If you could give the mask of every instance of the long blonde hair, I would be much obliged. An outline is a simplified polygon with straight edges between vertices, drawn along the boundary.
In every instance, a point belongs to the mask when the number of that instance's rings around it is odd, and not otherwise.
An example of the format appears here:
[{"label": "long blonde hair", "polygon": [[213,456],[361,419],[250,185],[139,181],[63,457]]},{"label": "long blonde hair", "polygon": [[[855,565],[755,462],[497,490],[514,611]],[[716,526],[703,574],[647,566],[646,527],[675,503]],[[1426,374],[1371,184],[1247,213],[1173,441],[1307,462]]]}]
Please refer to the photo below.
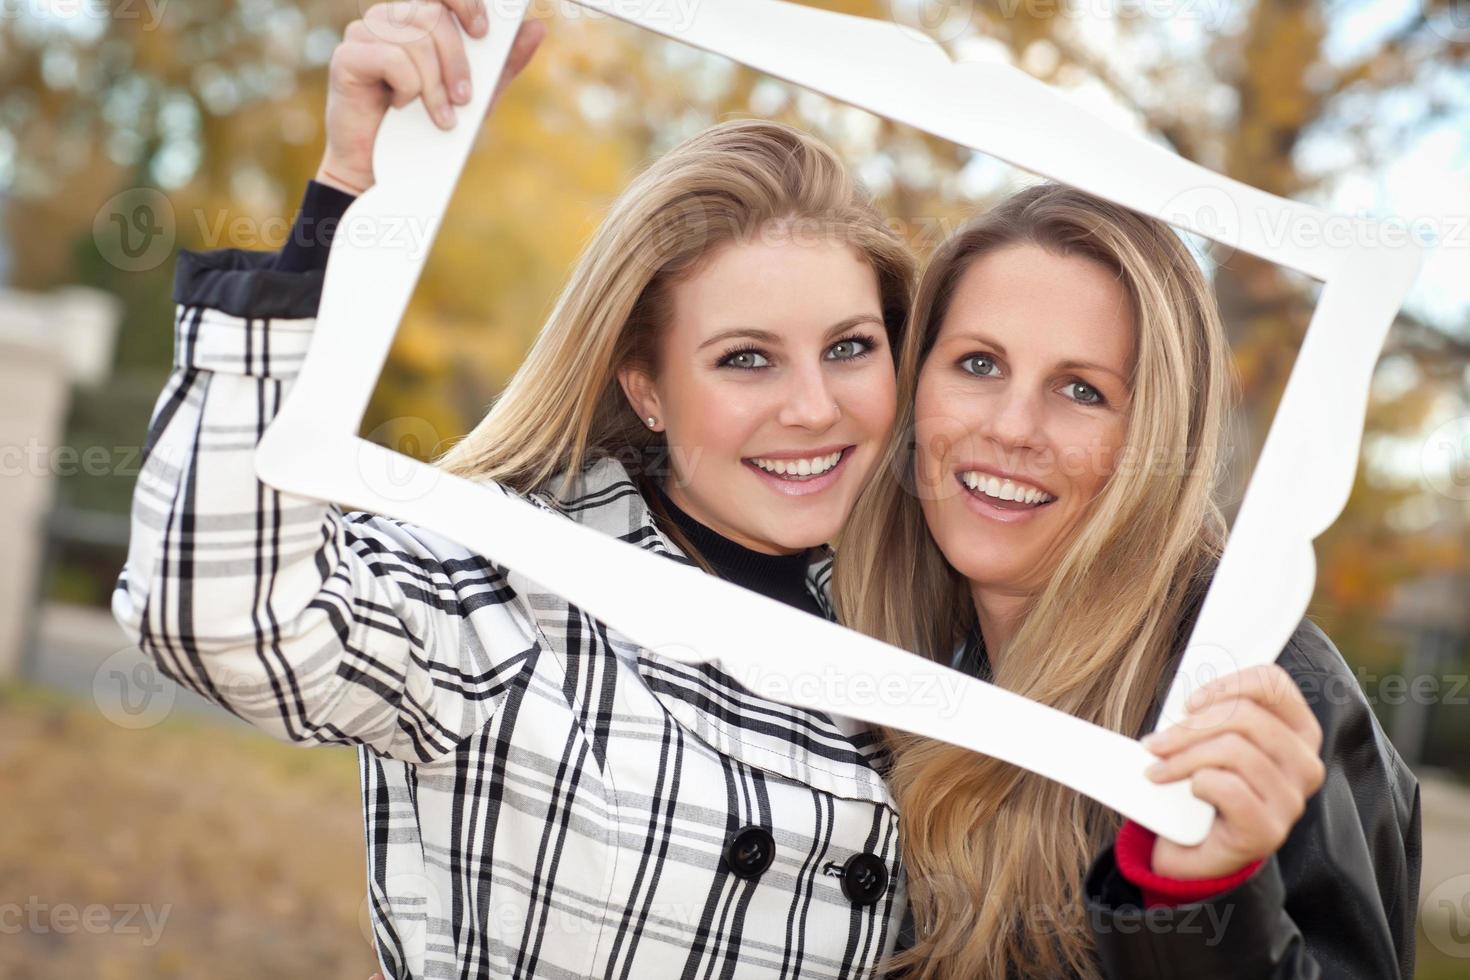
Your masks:
[{"label": "long blonde hair", "polygon": [[669,315],[669,286],[698,270],[701,260],[716,248],[778,226],[848,244],[866,257],[877,278],[886,331],[894,350],[900,346],[910,304],[915,263],[908,248],[886,223],[867,192],[826,144],[792,127],[761,120],[737,120],[714,125],[670,150],[640,174],[620,196],[577,261],[561,296],[522,364],[481,422],[438,463],[455,475],[498,481],[524,494],[546,487],[561,473],[558,493],[565,493],[586,463],[608,455],[628,464],[660,522],[687,553],[700,560],[647,485],[665,440],[639,420],[617,381],[617,370],[629,365],[657,377],[658,336]]},{"label": "long blonde hair", "polygon": [[[923,276],[899,364],[899,418],[883,463],[891,479],[875,479],[860,497],[837,551],[832,590],[841,622],[945,664],[977,623],[967,583],[946,561],[928,531],[917,495],[912,491],[914,402],[917,379],[964,271],[986,254],[1005,246],[1028,242],[1060,255],[1084,256],[1116,272],[1131,297],[1137,343],[1123,456],[1063,551],[1046,587],[1032,597],[991,678],[998,686],[1136,738],[1152,716],[1178,642],[1176,632],[1217,559],[1226,528],[1215,498],[1224,426],[1231,400],[1228,348],[1209,284],[1185,246],[1167,225],[1066,186],[1042,183],[1014,195],[964,228],[938,250]],[[916,946],[890,963],[920,978],[1100,977],[1083,907],[1082,878],[1094,854],[1109,842],[1121,822],[1113,812],[1068,788],[999,760],[900,732],[885,732],[893,755],[889,780],[901,812],[903,849],[916,928]]]}]

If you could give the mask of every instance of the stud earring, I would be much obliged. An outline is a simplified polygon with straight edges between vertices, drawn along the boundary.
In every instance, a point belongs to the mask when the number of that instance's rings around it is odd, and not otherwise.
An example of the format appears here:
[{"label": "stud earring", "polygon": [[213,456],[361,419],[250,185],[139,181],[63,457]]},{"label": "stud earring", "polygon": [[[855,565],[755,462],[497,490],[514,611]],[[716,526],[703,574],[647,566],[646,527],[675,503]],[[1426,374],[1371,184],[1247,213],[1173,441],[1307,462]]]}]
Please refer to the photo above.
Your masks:
[{"label": "stud earring", "polygon": [[657,419],[653,416],[649,416],[646,420],[647,424],[650,428],[654,428],[657,423]]}]

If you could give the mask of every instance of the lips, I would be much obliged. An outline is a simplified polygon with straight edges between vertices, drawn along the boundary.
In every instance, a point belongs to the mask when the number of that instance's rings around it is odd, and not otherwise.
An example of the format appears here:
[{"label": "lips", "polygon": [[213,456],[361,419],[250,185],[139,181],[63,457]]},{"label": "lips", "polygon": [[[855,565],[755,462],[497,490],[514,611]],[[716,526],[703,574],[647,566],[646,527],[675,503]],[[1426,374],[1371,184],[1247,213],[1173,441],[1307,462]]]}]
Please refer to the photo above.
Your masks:
[{"label": "lips", "polygon": [[1002,469],[980,461],[965,461],[953,467],[955,474],[968,488],[989,491],[990,496],[1031,502],[1048,499],[1053,500],[1060,496],[1042,480]]},{"label": "lips", "polygon": [[1002,481],[999,477],[970,469],[957,472],[955,476],[964,496],[968,508],[981,517],[1004,524],[1020,524],[1034,519],[1056,501],[1056,497],[1029,483],[1018,483],[1013,480]]},{"label": "lips", "polygon": [[835,466],[840,460],[842,450],[838,450],[826,454],[788,458],[769,456],[751,457],[748,461],[768,473],[789,478],[803,478],[820,475]]},{"label": "lips", "polygon": [[803,452],[785,452],[777,454],[765,454],[742,459],[742,463],[768,487],[786,496],[808,496],[820,493],[835,484],[845,470],[855,446],[848,445]]}]

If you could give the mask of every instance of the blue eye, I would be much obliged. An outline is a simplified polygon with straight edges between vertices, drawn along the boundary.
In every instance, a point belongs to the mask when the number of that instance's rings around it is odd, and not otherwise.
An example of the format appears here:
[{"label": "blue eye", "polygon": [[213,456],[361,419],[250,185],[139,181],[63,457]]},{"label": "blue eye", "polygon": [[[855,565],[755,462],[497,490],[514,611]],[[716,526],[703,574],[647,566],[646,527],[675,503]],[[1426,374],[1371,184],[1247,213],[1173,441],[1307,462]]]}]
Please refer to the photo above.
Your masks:
[{"label": "blue eye", "polygon": [[1065,386],[1063,390],[1069,390],[1074,393],[1069,396],[1080,404],[1089,405],[1098,405],[1105,404],[1106,400],[1098,389],[1084,382],[1076,381]]},{"label": "blue eye", "polygon": [[[962,369],[977,376],[984,377],[992,376],[996,369],[996,365],[994,359],[988,355],[979,354],[967,356],[960,362]],[[972,363],[976,366],[971,367]]]},{"label": "blue eye", "polygon": [[752,348],[747,348],[729,352],[724,355],[719,362],[720,367],[731,367],[742,370],[755,370],[769,365],[769,363],[764,354]]}]

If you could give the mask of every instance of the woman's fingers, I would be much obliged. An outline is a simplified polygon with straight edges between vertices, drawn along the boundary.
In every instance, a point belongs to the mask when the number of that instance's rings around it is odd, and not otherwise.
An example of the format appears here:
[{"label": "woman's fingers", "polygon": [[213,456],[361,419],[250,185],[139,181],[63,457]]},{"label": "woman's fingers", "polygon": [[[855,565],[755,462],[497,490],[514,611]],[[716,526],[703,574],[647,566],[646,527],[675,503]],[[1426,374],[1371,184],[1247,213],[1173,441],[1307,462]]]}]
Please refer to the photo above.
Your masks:
[{"label": "woman's fingers", "polygon": [[[408,2],[378,4],[370,9],[364,20],[367,27],[385,46],[400,49],[410,58],[419,77],[418,93],[436,124],[445,130],[453,127],[454,115],[440,58],[438,35],[445,31],[458,31],[445,7],[436,2],[424,3],[408,0]],[[463,46],[456,33],[452,43]],[[394,105],[404,104],[395,99]]]},{"label": "woman's fingers", "polygon": [[1277,851],[1326,776],[1319,754],[1322,741],[1321,728],[1291,676],[1274,664],[1232,674],[1200,689],[1189,701],[1190,715],[1180,723],[1144,739],[1144,745],[1162,759],[1147,771],[1150,778],[1161,783],[1189,778],[1193,795],[1215,806],[1219,817],[1206,842],[1188,849],[1160,841],[1155,850],[1156,871],[1177,876],[1208,875],[1239,867]]},{"label": "woman's fingers", "polygon": [[1220,677],[1192,693],[1185,706],[1193,713],[1198,713],[1215,702],[1234,700],[1250,700],[1277,715],[1288,726],[1304,738],[1316,753],[1320,748],[1322,736],[1320,726],[1296,683],[1286,671],[1277,664],[1273,663],[1249,668]]},{"label": "woman's fingers", "polygon": [[[447,7],[434,0],[403,0],[371,7],[356,34],[369,33],[373,38],[407,54],[419,79],[412,92],[400,87],[396,78],[386,79],[395,91],[393,105],[401,106],[420,96],[431,116],[441,128],[450,129],[455,123],[454,105],[466,105],[473,97],[470,65],[458,23],[481,24],[484,13],[480,0],[446,0]],[[526,67],[546,34],[544,22],[532,19],[521,23],[504,70],[490,104],[492,108],[507,84]],[[488,24],[471,29],[482,36],[488,28]]]},{"label": "woman's fingers", "polygon": [[1215,845],[1229,857],[1224,864],[1239,867],[1278,851],[1295,822],[1295,817],[1287,814],[1282,807],[1260,797],[1240,775],[1232,770],[1207,767],[1196,772],[1191,778],[1191,790],[1195,796],[1215,807],[1219,817],[1209,836],[1216,838]]},{"label": "woman's fingers", "polygon": [[1192,716],[1185,722],[1144,740],[1144,746],[1168,761],[1162,781],[1184,778],[1193,767],[1174,761],[1190,750],[1232,734],[1249,741],[1309,796],[1320,786],[1326,770],[1311,743],[1277,715],[1251,700],[1216,701]]},{"label": "woman's fingers", "polygon": [[437,56],[437,68],[439,72],[439,79],[448,100],[458,104],[469,103],[471,96],[471,77],[469,64],[460,30],[451,16],[440,16],[434,22],[430,35],[434,52]]},{"label": "woman's fingers", "polygon": [[1183,846],[1160,836],[1155,842],[1152,857],[1152,869],[1165,877],[1188,879],[1212,878],[1233,873],[1278,850],[1292,824],[1253,790],[1246,779],[1231,769],[1207,766],[1194,772],[1190,779],[1190,788],[1194,795],[1214,806],[1217,816],[1205,840],[1195,845]]},{"label": "woman's fingers", "polygon": [[389,89],[389,104],[395,107],[403,107],[419,96],[422,85],[421,76],[411,57],[398,44],[382,43],[375,31],[362,21],[355,21],[346,28],[344,41],[334,54],[334,63],[340,63],[347,81],[353,83],[380,83]]},{"label": "woman's fingers", "polygon": [[1229,732],[1196,744],[1153,766],[1148,772],[1149,777],[1158,782],[1169,782],[1191,777],[1207,768],[1228,771],[1241,778],[1257,798],[1288,818],[1288,826],[1301,815],[1310,792],[1303,783],[1281,768],[1277,762],[1253,742],[1237,732]]},{"label": "woman's fingers", "polygon": [[466,31],[473,37],[483,37],[488,31],[488,22],[484,0],[442,0],[452,10],[456,18]]}]

